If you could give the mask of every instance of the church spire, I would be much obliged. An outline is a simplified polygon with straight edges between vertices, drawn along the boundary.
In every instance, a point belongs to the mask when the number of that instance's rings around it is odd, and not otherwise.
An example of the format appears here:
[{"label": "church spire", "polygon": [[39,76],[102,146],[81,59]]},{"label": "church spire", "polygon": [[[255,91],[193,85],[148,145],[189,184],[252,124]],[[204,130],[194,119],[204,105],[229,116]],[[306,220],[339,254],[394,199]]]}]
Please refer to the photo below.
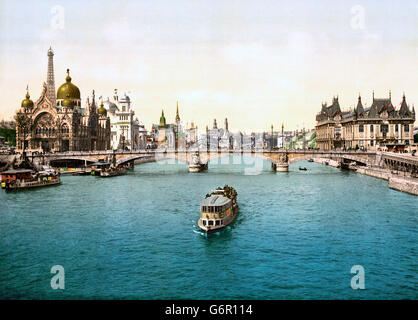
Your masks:
[{"label": "church spire", "polygon": [[164,111],[162,109],[162,113],[160,119],[160,126],[166,126],[166,120],[164,115]]},{"label": "church spire", "polygon": [[47,88],[47,96],[50,101],[55,105],[56,100],[55,83],[54,73],[53,58],[54,54],[51,47],[50,47],[47,53],[48,59],[47,82],[46,80]]},{"label": "church spire", "polygon": [[179,122],[180,120],[179,111],[178,106],[178,102],[177,100],[176,109],[176,119],[175,117],[176,122]]}]

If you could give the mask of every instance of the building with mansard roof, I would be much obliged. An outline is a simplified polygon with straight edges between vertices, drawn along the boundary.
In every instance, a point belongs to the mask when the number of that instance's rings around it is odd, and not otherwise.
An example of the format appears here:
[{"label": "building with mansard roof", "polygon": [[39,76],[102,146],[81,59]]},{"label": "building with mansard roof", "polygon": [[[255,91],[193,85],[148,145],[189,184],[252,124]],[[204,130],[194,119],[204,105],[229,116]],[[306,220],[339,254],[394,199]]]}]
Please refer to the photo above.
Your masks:
[{"label": "building with mansard roof", "polygon": [[397,107],[392,103],[391,91],[388,98],[375,98],[373,91],[372,103],[370,107],[364,107],[360,95],[359,95],[356,107],[350,111],[342,111],[339,104],[338,97],[334,97],[331,105],[323,104],[321,110],[316,117],[316,135],[317,147],[322,150],[337,149],[355,149],[359,148],[363,149],[374,150],[378,149],[385,150],[403,150],[413,143],[413,127],[415,120],[415,109],[407,105],[405,93],[402,98],[402,103]]},{"label": "building with mansard roof", "polygon": [[43,89],[40,97],[34,103],[31,99],[28,91],[16,114],[16,135],[17,151],[27,151],[52,152],[105,150],[110,149],[110,120],[103,106],[98,107],[93,89],[92,97],[87,99],[85,107],[81,107],[81,97],[79,88],[73,83],[68,68],[65,81],[58,89],[55,96],[55,87],[52,49],[48,49],[48,65],[47,82],[43,84]]}]

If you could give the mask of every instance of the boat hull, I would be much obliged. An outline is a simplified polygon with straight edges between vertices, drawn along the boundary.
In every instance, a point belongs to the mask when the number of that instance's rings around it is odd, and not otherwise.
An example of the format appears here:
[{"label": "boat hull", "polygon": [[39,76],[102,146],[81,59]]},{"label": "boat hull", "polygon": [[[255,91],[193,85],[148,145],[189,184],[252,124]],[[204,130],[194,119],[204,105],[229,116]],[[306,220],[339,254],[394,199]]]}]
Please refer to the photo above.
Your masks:
[{"label": "boat hull", "polygon": [[122,175],[126,173],[126,169],[119,169],[121,170],[107,171],[101,171],[100,173],[100,177],[111,177],[118,176]]},{"label": "boat hull", "polygon": [[55,185],[59,185],[61,183],[60,179],[55,179],[57,180],[45,181],[38,182],[32,183],[25,183],[18,185],[8,185],[6,184],[4,188],[3,186],[1,187],[7,191],[16,191],[20,190],[37,188],[51,186]]}]

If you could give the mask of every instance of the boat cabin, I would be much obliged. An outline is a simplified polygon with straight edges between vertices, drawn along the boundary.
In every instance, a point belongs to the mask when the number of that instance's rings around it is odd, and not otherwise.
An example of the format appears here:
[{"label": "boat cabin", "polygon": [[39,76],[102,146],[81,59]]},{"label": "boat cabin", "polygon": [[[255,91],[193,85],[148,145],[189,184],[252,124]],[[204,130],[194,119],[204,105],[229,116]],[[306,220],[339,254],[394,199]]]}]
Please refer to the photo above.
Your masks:
[{"label": "boat cabin", "polygon": [[91,175],[95,175],[95,171],[99,172],[104,171],[110,168],[111,164],[110,162],[96,162],[92,164],[91,165]]},{"label": "boat cabin", "polygon": [[1,182],[3,186],[3,183],[10,183],[17,180],[21,180],[22,181],[31,179],[33,171],[31,170],[25,169],[21,169],[23,170],[10,170],[3,172],[1,172]]},{"label": "boat cabin", "polygon": [[206,225],[210,226],[219,226],[223,225],[225,220],[232,212],[232,200],[224,196],[220,195],[211,195],[203,200],[201,203],[201,215],[202,223],[205,227]]}]

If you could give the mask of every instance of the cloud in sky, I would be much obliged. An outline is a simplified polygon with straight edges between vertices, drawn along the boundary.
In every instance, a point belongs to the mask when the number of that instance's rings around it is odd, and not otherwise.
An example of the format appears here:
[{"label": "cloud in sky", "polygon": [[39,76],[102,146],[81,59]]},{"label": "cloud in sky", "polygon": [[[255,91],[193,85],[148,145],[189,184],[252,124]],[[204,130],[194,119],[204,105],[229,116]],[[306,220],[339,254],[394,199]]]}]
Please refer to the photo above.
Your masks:
[{"label": "cloud in sky", "polygon": [[[94,88],[99,95],[112,97],[114,88],[119,88],[121,93],[131,91],[135,112],[147,127],[158,121],[162,107],[169,121],[174,120],[176,100],[179,100],[181,118],[188,122],[194,121],[202,129],[216,118],[220,124],[228,116],[231,129],[267,130],[272,123],[278,128],[283,120],[287,128],[314,126],[314,118],[322,103],[338,93],[343,108],[352,107],[360,91],[366,102],[371,100],[371,90],[375,90],[377,96],[386,96],[390,88],[394,99],[401,99],[402,91],[406,92],[408,102],[414,103],[418,101],[415,85],[418,79],[418,18],[418,9],[415,1],[319,1],[201,1],[40,1],[22,1],[1,1],[0,9],[0,118],[11,117],[23,98],[26,84],[30,86],[32,98],[37,99],[46,76],[47,63],[46,52],[51,44],[55,52],[55,71],[57,88],[64,80],[66,68],[70,68],[73,80],[80,87],[83,102]],[[352,27],[353,9],[357,5],[364,9],[364,28]],[[63,28],[55,19],[63,8]]]}]

